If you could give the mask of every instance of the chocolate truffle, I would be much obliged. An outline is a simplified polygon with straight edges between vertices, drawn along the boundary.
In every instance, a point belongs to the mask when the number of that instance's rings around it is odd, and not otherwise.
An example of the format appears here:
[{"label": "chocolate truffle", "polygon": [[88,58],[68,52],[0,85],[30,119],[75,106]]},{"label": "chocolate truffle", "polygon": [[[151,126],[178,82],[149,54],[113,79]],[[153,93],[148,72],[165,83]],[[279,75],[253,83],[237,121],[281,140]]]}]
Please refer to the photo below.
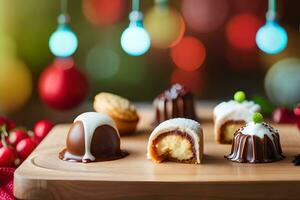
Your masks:
[{"label": "chocolate truffle", "polygon": [[105,114],[93,112],[86,112],[78,116],[74,121],[69,130],[66,141],[66,148],[59,155],[59,159],[70,161],[85,162],[102,161],[118,159],[123,157],[127,155],[127,153],[120,150],[120,137],[115,125],[113,121],[110,117]]},{"label": "chocolate truffle", "polygon": [[235,132],[231,152],[228,156],[224,156],[229,160],[234,162],[247,163],[266,163],[278,161],[284,159],[280,143],[280,139],[278,131],[276,130],[268,124],[264,122],[255,122],[253,121],[243,126]]},{"label": "chocolate truffle", "polygon": [[180,84],[174,84],[168,89],[159,95],[154,99],[153,105],[156,111],[156,120],[157,124],[158,124],[168,119],[181,117],[196,120],[193,95],[192,94],[187,88]]},{"label": "chocolate truffle", "polygon": [[147,149],[147,157],[153,161],[157,163],[162,162],[166,160],[178,162],[191,163],[200,164],[202,160],[203,156],[203,134],[202,129],[199,123],[195,121],[190,119],[180,118],[174,118],[163,122],[156,127],[151,134],[149,138]]},{"label": "chocolate truffle", "polygon": [[231,100],[227,102],[223,102],[219,104],[215,107],[213,112],[214,116],[214,129],[215,139],[217,143],[226,144],[231,144],[232,142],[233,136],[236,130],[247,123],[251,121],[251,118],[254,113],[260,111],[260,106],[252,101],[248,101],[240,98],[236,98],[235,100]]}]

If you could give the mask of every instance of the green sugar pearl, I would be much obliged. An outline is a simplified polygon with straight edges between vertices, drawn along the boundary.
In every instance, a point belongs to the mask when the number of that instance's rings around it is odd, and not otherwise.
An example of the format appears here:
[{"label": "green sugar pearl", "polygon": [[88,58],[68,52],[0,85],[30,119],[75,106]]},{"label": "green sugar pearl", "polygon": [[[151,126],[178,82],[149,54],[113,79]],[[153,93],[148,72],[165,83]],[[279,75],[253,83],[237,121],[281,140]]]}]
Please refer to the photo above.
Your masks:
[{"label": "green sugar pearl", "polygon": [[253,122],[256,123],[262,123],[263,121],[263,115],[261,113],[257,112],[255,112],[252,117]]},{"label": "green sugar pearl", "polygon": [[245,92],[241,91],[237,91],[234,95],[234,100],[240,103],[244,101],[246,97],[246,96]]}]

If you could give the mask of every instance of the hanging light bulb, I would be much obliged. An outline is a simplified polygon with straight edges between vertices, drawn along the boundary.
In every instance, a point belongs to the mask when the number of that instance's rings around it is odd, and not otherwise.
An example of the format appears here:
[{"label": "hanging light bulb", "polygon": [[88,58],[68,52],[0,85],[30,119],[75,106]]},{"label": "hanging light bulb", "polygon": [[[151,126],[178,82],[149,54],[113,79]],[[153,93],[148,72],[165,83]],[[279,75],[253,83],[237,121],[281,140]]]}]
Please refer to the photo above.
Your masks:
[{"label": "hanging light bulb", "polygon": [[265,25],[261,27],[258,31],[256,35],[256,42],[259,48],[264,52],[268,54],[275,54],[279,53],[285,49],[288,41],[288,37],[286,32],[284,28],[280,26],[276,20],[276,0],[269,0],[269,8],[266,17],[266,21]]},{"label": "hanging light bulb", "polygon": [[69,16],[66,13],[66,0],[63,0],[61,6],[62,14],[59,15],[58,20],[58,27],[55,32],[53,32],[49,39],[49,47],[51,51],[55,56],[60,57],[67,57],[73,55],[76,50],[78,46],[78,40],[76,35],[71,29],[68,23],[70,20]]},{"label": "hanging light bulb", "polygon": [[168,5],[168,0],[155,0],[155,6],[148,11],[145,16],[144,23],[145,27],[149,32],[151,39],[151,46],[159,48],[168,48],[176,45],[182,38],[184,34],[185,30],[185,24],[183,19],[181,15],[177,10],[173,8]]},{"label": "hanging light bulb", "polygon": [[148,51],[151,45],[149,33],[144,29],[142,19],[143,19],[143,15],[142,14],[139,10],[139,0],[133,0],[133,9],[129,16],[130,22],[129,26],[123,32],[121,36],[121,45],[124,51],[130,55],[134,56],[138,56],[142,55]]}]

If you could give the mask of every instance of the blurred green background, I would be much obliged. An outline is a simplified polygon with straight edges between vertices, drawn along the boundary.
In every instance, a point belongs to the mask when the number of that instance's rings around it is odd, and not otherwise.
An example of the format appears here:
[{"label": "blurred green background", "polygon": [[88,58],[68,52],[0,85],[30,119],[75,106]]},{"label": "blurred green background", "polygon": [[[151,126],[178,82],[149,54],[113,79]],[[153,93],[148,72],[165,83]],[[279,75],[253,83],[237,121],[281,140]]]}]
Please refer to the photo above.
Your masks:
[{"label": "blurred green background", "polygon": [[[128,98],[134,101],[151,101],[156,95],[167,87],[172,81],[186,83],[195,93],[199,99],[208,100],[226,99],[230,98],[235,90],[240,89],[245,90],[249,96],[256,95],[266,96],[264,88],[264,78],[267,71],[273,64],[285,58],[294,57],[299,57],[299,46],[300,42],[299,29],[300,12],[299,11],[300,1],[295,0],[283,1],[278,1],[278,11],[280,23],[288,32],[289,40],[287,48],[281,53],[277,55],[266,55],[256,48],[236,48],[236,45],[231,43],[228,34],[228,27],[233,18],[240,15],[252,15],[262,25],[265,19],[265,13],[267,9],[267,1],[259,0],[232,0],[224,1],[226,4],[222,23],[212,31],[203,31],[196,30],[186,23],[185,35],[193,36],[199,39],[206,48],[206,56],[204,62],[196,71],[187,72],[177,68],[170,56],[170,49],[161,49],[153,47],[145,55],[138,57],[129,56],[121,49],[120,42],[121,33],[129,24],[128,16],[131,6],[131,1],[124,0],[122,9],[112,10],[107,20],[116,15],[119,19],[112,23],[93,24],[87,16],[88,11],[84,11],[84,4],[94,2],[87,0],[73,0],[68,2],[68,12],[71,17],[71,27],[77,35],[79,40],[79,47],[74,55],[74,59],[78,67],[87,75],[90,86],[88,101],[92,100],[95,94],[102,91],[109,91]],[[16,48],[16,56],[23,61],[33,74],[33,94],[23,110],[29,105],[42,105],[37,93],[37,86],[39,75],[54,59],[48,48],[48,39],[57,26],[57,17],[60,12],[60,1],[56,0],[49,1],[33,0],[1,0],[0,10],[1,24],[0,31],[5,33],[14,41]],[[246,17],[242,23],[237,23],[233,35],[241,35],[245,37],[254,37],[253,33],[247,36],[247,28],[251,31],[252,22]],[[212,6],[212,11],[206,14],[208,19],[212,19],[222,12],[222,7],[218,6],[218,1],[202,1],[207,6]],[[154,5],[154,1],[146,0],[141,0],[141,10],[146,14]],[[169,5],[177,10],[182,14],[184,0],[170,0]],[[5,45],[5,49],[1,48],[1,52],[6,52],[9,48]],[[101,17],[101,9],[97,12]]]}]

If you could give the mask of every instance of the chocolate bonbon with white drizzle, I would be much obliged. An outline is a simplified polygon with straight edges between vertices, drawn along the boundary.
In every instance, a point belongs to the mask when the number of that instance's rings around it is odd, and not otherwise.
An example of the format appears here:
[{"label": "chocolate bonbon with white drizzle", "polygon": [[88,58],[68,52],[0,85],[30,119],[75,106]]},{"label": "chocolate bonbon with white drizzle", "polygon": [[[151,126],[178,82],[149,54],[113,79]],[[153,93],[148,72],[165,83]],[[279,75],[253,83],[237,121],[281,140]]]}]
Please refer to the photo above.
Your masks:
[{"label": "chocolate bonbon with white drizzle", "polygon": [[60,159],[68,161],[86,162],[102,161],[118,159],[126,156],[128,153],[120,149],[120,137],[117,129],[114,122],[108,115],[100,113],[94,112],[87,112],[83,113],[77,117],[72,125],[69,130],[66,141],[66,148],[60,152],[59,157]]}]

